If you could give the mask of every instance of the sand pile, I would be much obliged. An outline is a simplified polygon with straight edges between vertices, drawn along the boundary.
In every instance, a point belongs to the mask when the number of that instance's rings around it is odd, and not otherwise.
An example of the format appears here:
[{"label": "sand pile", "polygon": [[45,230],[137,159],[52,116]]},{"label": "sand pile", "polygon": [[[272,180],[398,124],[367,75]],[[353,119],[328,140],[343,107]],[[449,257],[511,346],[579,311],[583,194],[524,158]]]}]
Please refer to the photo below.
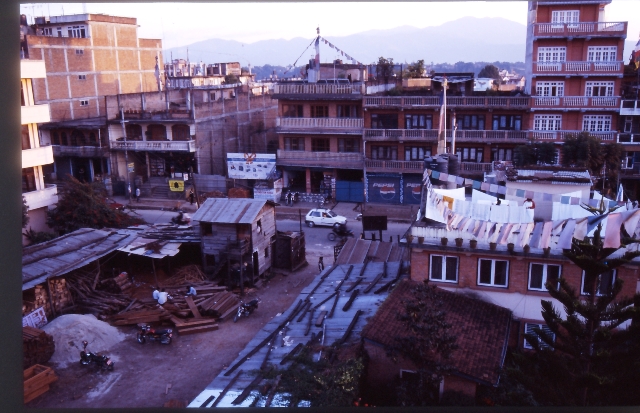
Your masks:
[{"label": "sand pile", "polygon": [[53,336],[55,344],[55,351],[50,361],[62,367],[64,367],[71,363],[79,363],[82,346],[82,341],[85,340],[89,343],[87,349],[94,353],[103,352],[111,356],[108,351],[112,346],[124,340],[125,335],[116,328],[105,322],[99,320],[93,315],[68,314],[58,317],[41,329]]}]

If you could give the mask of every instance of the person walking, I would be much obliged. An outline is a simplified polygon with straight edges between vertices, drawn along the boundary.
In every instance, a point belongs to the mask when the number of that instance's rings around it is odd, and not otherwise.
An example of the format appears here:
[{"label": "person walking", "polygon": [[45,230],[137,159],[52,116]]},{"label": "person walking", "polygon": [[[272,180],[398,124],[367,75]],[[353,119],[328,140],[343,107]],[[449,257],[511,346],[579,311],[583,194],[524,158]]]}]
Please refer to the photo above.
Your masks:
[{"label": "person walking", "polygon": [[318,265],[319,270],[321,273],[324,269],[323,257],[321,255],[319,258]]},{"label": "person walking", "polygon": [[192,187],[189,192],[189,196],[190,204],[193,205],[195,197],[195,195]]},{"label": "person walking", "polygon": [[138,201],[139,203],[140,199],[141,192],[139,187],[137,187],[135,193],[137,203]]}]

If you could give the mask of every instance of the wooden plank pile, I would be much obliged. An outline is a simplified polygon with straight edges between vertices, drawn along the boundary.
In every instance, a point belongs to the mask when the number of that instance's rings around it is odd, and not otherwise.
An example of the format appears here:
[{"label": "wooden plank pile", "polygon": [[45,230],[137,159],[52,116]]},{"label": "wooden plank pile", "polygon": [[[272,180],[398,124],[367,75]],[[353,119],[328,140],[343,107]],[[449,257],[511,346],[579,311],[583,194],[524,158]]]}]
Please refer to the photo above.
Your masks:
[{"label": "wooden plank pile", "polygon": [[67,281],[63,278],[58,278],[54,279],[49,279],[49,286],[53,302],[53,308],[56,310],[60,310],[72,304],[73,302],[71,294],[67,286]]},{"label": "wooden plank pile", "polygon": [[55,350],[55,346],[53,337],[42,330],[28,326],[23,326],[23,368],[27,368],[37,364],[45,363],[51,358]]},{"label": "wooden plank pile", "polygon": [[37,364],[28,368],[23,372],[24,390],[24,403],[27,403],[49,390],[50,384],[54,382],[58,379],[54,371],[49,367]]},{"label": "wooden plank pile", "polygon": [[90,274],[83,274],[77,273],[75,277],[67,279],[67,285],[73,296],[74,304],[73,309],[77,312],[90,313],[95,315],[100,319],[104,319],[109,315],[117,313],[130,304],[131,300],[128,295],[122,293],[118,294],[96,290],[93,286],[97,276]]},{"label": "wooden plank pile", "polygon": [[135,309],[114,315],[108,316],[107,320],[110,324],[115,326],[134,325],[141,323],[156,323],[170,319],[171,313],[158,305],[154,308],[148,308],[145,304],[141,303],[141,309]]},{"label": "wooden plank pile", "polygon": [[124,272],[115,277],[104,279],[99,282],[100,290],[106,291],[112,293],[126,293],[131,289],[132,285],[130,278],[126,272]]},{"label": "wooden plank pile", "polygon": [[22,315],[24,316],[32,312],[36,309],[43,307],[46,315],[49,317],[51,316],[51,305],[49,300],[47,296],[47,292],[43,286],[39,284],[34,287],[34,297],[33,301],[29,301],[23,300]]}]

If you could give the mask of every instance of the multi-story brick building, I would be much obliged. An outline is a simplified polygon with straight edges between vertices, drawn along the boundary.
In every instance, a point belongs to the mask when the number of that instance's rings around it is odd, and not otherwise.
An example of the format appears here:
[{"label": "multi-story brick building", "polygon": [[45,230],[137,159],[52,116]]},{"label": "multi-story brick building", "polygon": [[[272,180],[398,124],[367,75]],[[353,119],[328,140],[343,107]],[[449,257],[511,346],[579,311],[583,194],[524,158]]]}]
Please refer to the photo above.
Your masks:
[{"label": "multi-story brick building", "polygon": [[[35,102],[33,90],[33,80],[38,79],[44,79],[46,75],[45,63],[40,60],[22,59],[20,63],[21,79],[21,123],[22,131],[21,135],[22,149],[22,192],[27,204],[29,221],[28,227],[35,231],[45,231],[49,229],[46,223],[46,212],[49,206],[58,202],[56,185],[46,185],[43,176],[43,165],[53,164],[53,154],[51,146],[40,146],[38,124],[50,121],[49,105]],[[23,237],[23,243],[27,242]]]},{"label": "multi-story brick building", "polygon": [[[22,19],[22,54],[30,58],[44,60],[48,77],[35,81],[34,86],[35,102],[49,104],[51,109],[51,122],[42,126],[42,144],[53,146],[55,163],[45,169],[45,178],[56,180],[70,174],[81,180],[90,181],[108,176],[110,172],[106,135],[106,117],[105,96],[126,93],[158,91],[162,66],[162,40],[139,38],[137,20],[133,18],[112,16],[100,14],[80,14],[63,16],[37,17],[33,26],[25,26],[26,22]],[[158,61],[160,66],[156,75]]]}]

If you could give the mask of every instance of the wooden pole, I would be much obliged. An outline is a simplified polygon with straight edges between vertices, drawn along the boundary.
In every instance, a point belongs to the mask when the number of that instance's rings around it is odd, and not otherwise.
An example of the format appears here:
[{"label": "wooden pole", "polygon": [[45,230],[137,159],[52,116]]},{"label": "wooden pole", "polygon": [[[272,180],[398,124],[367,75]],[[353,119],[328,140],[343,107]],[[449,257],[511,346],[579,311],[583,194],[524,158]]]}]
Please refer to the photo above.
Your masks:
[{"label": "wooden pole", "polygon": [[92,289],[95,290],[96,286],[100,276],[100,268],[101,270],[99,259],[96,260],[97,266],[97,273],[94,280],[92,285]]},{"label": "wooden pole", "polygon": [[154,260],[155,259],[151,258],[152,268],[153,270],[154,280],[157,288],[159,288],[159,285],[156,272]]}]

